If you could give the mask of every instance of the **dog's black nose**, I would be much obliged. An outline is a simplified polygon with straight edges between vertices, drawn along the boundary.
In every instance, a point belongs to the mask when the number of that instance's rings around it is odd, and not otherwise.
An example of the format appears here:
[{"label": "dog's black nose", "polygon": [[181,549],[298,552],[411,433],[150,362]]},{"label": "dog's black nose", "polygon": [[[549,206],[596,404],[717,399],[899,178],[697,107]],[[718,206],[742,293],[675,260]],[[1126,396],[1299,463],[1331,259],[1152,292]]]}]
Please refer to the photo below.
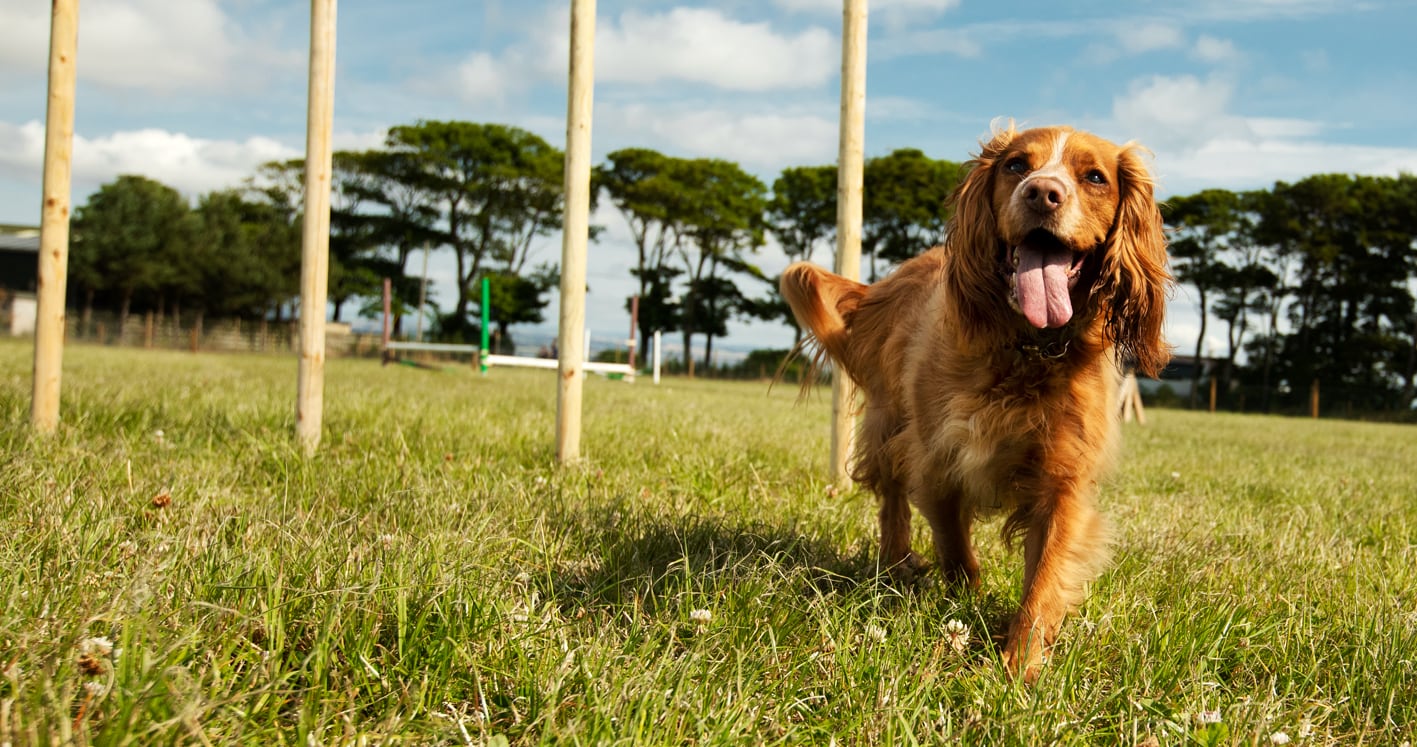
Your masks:
[{"label": "dog's black nose", "polygon": [[1052,212],[1063,206],[1066,200],[1066,191],[1061,181],[1051,177],[1038,177],[1028,182],[1024,187],[1024,199],[1031,208],[1039,212]]}]

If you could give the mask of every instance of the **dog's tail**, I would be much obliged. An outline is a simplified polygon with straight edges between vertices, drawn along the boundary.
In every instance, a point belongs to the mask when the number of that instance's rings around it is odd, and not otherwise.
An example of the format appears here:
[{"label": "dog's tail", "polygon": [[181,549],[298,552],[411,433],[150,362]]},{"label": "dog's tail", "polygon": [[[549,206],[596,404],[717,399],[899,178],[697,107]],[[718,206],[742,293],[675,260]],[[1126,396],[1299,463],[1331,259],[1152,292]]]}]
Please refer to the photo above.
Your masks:
[{"label": "dog's tail", "polygon": [[[794,353],[815,345],[817,352],[809,369],[819,370],[824,355],[851,375],[857,365],[850,348],[850,318],[863,299],[868,286],[832,273],[806,262],[797,262],[788,267],[782,275],[779,284],[780,290],[800,326],[810,333]],[[804,387],[816,377],[809,375],[804,382]]]}]

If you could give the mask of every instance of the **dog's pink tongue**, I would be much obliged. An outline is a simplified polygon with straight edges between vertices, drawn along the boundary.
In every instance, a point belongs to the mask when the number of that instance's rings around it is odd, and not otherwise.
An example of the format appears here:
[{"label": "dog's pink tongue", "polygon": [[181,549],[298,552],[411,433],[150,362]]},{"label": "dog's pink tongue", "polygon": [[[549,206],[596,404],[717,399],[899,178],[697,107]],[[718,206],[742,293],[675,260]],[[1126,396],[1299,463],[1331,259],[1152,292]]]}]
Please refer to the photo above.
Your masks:
[{"label": "dog's pink tongue", "polygon": [[1069,321],[1073,313],[1067,275],[1071,266],[1072,252],[1064,246],[1049,241],[1040,247],[1028,241],[1018,247],[1019,263],[1017,270],[1017,291],[1019,304],[1029,322],[1038,328],[1061,327]]}]

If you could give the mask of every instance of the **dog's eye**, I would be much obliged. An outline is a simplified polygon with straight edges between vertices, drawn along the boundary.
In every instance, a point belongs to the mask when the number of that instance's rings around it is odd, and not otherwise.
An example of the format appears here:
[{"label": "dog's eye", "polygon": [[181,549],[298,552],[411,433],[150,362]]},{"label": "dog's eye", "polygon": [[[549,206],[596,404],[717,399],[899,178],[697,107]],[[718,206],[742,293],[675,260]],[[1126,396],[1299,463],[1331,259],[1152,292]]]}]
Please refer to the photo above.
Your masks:
[{"label": "dog's eye", "polygon": [[1092,184],[1099,185],[1103,185],[1107,184],[1107,179],[1105,174],[1099,170],[1095,169],[1090,171],[1084,176],[1084,180]]},{"label": "dog's eye", "polygon": [[1029,169],[1027,161],[1022,158],[1013,158],[1005,163],[1005,169],[1009,172],[1015,174],[1025,174]]}]

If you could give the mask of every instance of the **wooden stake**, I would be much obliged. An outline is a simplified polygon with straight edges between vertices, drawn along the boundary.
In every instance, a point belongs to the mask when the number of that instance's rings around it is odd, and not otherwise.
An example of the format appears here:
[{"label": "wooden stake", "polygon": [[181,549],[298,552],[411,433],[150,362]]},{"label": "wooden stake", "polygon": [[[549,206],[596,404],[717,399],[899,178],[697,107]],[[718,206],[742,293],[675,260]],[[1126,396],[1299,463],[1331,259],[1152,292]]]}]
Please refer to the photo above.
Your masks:
[{"label": "wooden stake", "polygon": [[1316,377],[1312,382],[1310,395],[1311,413],[1311,417],[1317,419],[1320,415],[1320,386],[1319,381]]},{"label": "wooden stake", "polygon": [[71,197],[71,175],[78,12],[78,0],[53,0],[52,6],[45,149],[42,183],[41,229],[37,284],[37,311],[35,335],[31,421],[36,431],[48,435],[56,430],[59,419],[63,350],[65,329],[65,306]]},{"label": "wooden stake", "polygon": [[336,0],[312,0],[304,196],[300,316],[300,337],[296,419],[297,436],[306,455],[311,455],[318,448],[322,423],[325,350],[325,322],[327,298],[331,183],[334,67],[336,20]]},{"label": "wooden stake", "polygon": [[[838,175],[837,239],[835,273],[854,280],[860,278],[861,237],[863,206],[865,81],[867,38],[867,0],[844,0]],[[838,365],[833,372],[833,393],[831,455],[831,480],[837,487],[845,487],[849,479],[849,461],[853,449],[854,429],[853,404],[856,386]]]},{"label": "wooden stake", "polygon": [[579,460],[582,411],[586,260],[590,187],[590,152],[593,105],[595,0],[572,0],[570,34],[570,52],[563,229],[558,346],[558,380],[556,454],[558,462],[565,464]]}]

